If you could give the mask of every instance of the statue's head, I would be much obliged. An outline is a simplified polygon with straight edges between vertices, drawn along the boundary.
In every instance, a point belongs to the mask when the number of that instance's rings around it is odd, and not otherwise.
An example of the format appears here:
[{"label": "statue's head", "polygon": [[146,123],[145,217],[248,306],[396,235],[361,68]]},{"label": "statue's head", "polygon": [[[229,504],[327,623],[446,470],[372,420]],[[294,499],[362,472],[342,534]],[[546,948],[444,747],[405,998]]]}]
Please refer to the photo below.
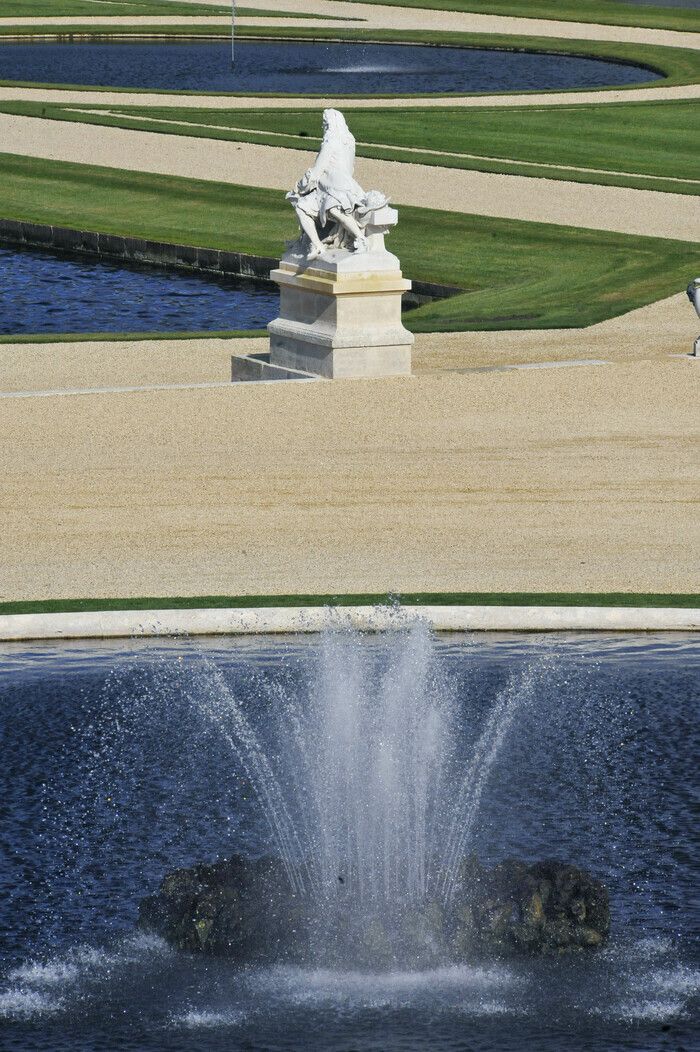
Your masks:
[{"label": "statue's head", "polygon": [[349,130],[343,114],[339,111],[334,109],[325,109],[323,112],[323,130],[324,134],[331,133],[336,133],[342,135],[348,134]]}]

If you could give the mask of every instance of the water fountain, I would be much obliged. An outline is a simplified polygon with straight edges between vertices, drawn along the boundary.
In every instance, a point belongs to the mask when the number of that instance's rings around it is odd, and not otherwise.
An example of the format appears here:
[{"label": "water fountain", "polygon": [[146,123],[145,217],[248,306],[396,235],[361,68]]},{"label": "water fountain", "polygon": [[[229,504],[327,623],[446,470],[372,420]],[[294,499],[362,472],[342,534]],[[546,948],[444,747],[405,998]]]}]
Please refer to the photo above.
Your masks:
[{"label": "water fountain", "polygon": [[530,668],[501,689],[465,764],[456,699],[448,681],[434,668],[430,632],[419,622],[396,636],[385,669],[368,664],[359,636],[341,633],[325,635],[310,698],[284,704],[276,744],[263,745],[218,669],[208,668],[196,696],[200,714],[222,734],[250,781],[266,819],[277,856],[249,862],[240,856],[214,866],[175,871],[164,879],[159,894],[143,901],[139,921],[181,949],[226,955],[240,962],[289,960],[370,967],[424,967],[485,954],[590,948],[603,945],[609,930],[608,898],[604,887],[574,867],[551,862],[529,867],[513,862],[489,872],[471,854],[471,836],[490,771],[516,715],[525,713],[537,689],[538,673]]},{"label": "water fountain", "polygon": [[[349,1048],[461,1049],[465,1044],[513,1052],[529,1046],[547,1052],[692,1047],[692,1012],[700,987],[692,940],[697,918],[692,860],[698,654],[692,635],[430,635],[419,625],[398,624],[392,633],[295,637],[6,645],[0,649],[0,734],[5,744],[0,789],[6,819],[0,827],[0,1042],[21,1052],[93,1052],[94,1048],[203,1051],[251,1049],[341,1052]],[[610,889],[614,922],[610,939],[598,951],[548,955],[539,946],[502,942],[540,930],[538,914],[584,878],[572,865],[508,864],[508,858],[555,858],[588,866]],[[168,892],[192,890],[188,946],[134,929],[139,897],[157,890],[165,872]],[[207,885],[249,924],[246,967],[210,942],[222,913],[207,914]],[[471,918],[506,924],[489,946],[442,922],[461,907],[466,876],[484,892]],[[302,926],[298,953],[278,953],[281,932],[293,949],[290,904]],[[514,904],[496,896],[522,890],[523,919],[513,924]],[[255,937],[263,953],[249,953]]]}]

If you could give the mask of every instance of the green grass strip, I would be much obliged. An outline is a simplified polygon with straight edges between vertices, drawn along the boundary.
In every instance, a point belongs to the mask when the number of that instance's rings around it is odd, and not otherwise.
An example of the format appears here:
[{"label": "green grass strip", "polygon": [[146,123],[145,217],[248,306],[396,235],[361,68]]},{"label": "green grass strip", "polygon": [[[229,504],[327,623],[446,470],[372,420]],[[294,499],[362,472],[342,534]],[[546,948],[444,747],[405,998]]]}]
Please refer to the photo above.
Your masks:
[{"label": "green grass strip", "polygon": [[[700,272],[700,246],[693,243],[401,206],[399,224],[388,240],[409,278],[462,288],[465,292],[406,313],[406,324],[414,331],[456,331],[491,329],[583,327],[631,310],[685,289],[689,273]],[[0,154],[0,215],[5,218],[193,246],[220,249],[276,258],[297,229],[293,212],[280,192],[228,184]]]},{"label": "green grass strip", "polygon": [[[381,0],[387,5],[508,16],[651,28],[662,28],[693,32],[698,30],[697,12],[660,6],[643,6],[620,3],[615,0]],[[231,12],[225,5],[206,7],[181,0],[113,0],[97,4],[88,0],[4,0],[1,13],[2,17],[65,17],[139,15],[222,15]],[[265,10],[264,14],[294,18],[294,13]],[[238,8],[239,15],[260,14],[255,8]],[[358,0],[371,5],[377,0]]]},{"label": "green grass strip", "polygon": [[90,0],[3,0],[0,16],[4,18],[81,17],[86,16],[90,17],[137,16],[221,16],[230,14],[231,8],[225,5],[206,7],[183,0],[113,0],[102,0],[98,3]]},{"label": "green grass strip", "polygon": [[[401,7],[442,10],[480,14],[492,16],[510,16],[527,18],[627,26],[638,28],[658,28],[694,32],[699,31],[697,11],[653,5],[648,6],[622,3],[615,0],[380,0],[382,4]],[[378,0],[357,0],[361,3],[375,4]]]},{"label": "green grass strip", "polygon": [[[10,0],[3,0],[0,17],[11,18],[104,17],[192,16],[201,18],[212,17],[231,17],[231,5],[202,5],[178,0],[107,0]],[[301,19],[317,19],[318,15],[292,11],[283,13],[273,8],[236,5],[237,17],[253,17]],[[323,15],[327,21],[360,21],[342,16]],[[74,31],[73,26],[66,26],[62,31],[69,34]],[[60,27],[52,26],[54,33]]]},{"label": "green grass strip", "polygon": [[362,593],[358,594],[223,596],[52,599],[0,602],[0,615],[182,609],[301,607],[382,605],[399,603],[408,606],[444,605],[449,606],[630,607],[685,609],[700,607],[700,594],[610,593],[528,593],[469,592],[465,593]]},{"label": "green grass strip", "polygon": [[255,330],[195,331],[151,332],[145,331],[133,332],[49,333],[6,335],[0,335],[0,345],[41,344],[93,342],[122,342],[151,341],[155,340],[166,341],[172,340],[262,338],[267,336],[267,331],[263,329]]},{"label": "green grass strip", "polygon": [[[457,111],[454,107],[355,109],[348,115],[360,156],[439,166],[696,195],[700,193],[700,171],[695,143],[700,137],[700,101],[688,100],[538,107],[485,107]],[[88,107],[92,112],[80,112],[80,106],[51,103],[16,102],[0,104],[0,111],[44,118],[228,141],[250,142],[301,150],[318,148],[322,109],[184,109],[175,107]],[[442,151],[465,155],[447,157]],[[567,165],[596,171],[573,170]]]}]

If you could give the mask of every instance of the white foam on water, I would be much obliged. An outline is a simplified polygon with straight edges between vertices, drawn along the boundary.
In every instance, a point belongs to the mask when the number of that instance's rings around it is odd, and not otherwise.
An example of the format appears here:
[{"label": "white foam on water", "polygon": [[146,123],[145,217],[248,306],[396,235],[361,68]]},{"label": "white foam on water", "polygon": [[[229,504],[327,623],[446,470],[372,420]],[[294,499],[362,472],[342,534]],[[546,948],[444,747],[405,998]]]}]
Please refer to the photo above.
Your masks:
[{"label": "white foam on water", "polygon": [[[80,944],[64,954],[44,961],[35,960],[28,961],[10,971],[5,978],[9,986],[0,993],[0,1016],[23,1018],[59,1011],[65,1007],[65,1000],[84,979],[98,979],[106,975],[110,976],[122,967],[147,960],[151,957],[169,955],[173,952],[162,939],[153,935],[141,933],[124,939],[110,950]],[[47,995],[47,990],[56,993],[60,991],[61,997]]]},{"label": "white foam on water", "polygon": [[641,978],[635,986],[653,991],[655,993],[689,997],[700,991],[700,971],[681,965],[671,968],[658,970]]},{"label": "white foam on water", "polygon": [[523,1014],[523,1009],[515,1009],[501,1001],[487,1000],[483,1000],[475,1003],[462,1006],[464,1013],[471,1015],[482,1015],[487,1016],[513,1014]]},{"label": "white foam on water", "polygon": [[229,1011],[221,1012],[217,1011],[192,1009],[180,1015],[172,1016],[171,1025],[178,1027],[193,1028],[215,1028],[235,1026],[245,1021],[246,1013],[242,1011]]},{"label": "white foam on water", "polygon": [[667,1000],[631,1000],[618,1006],[612,1014],[616,1017],[626,1022],[645,1021],[652,1021],[661,1022],[682,1015],[685,1007],[684,1001],[669,999]]},{"label": "white foam on water", "polygon": [[79,968],[74,964],[59,959],[54,961],[44,962],[29,962],[20,966],[9,973],[7,979],[12,982],[24,983],[34,986],[44,986],[65,985],[76,981],[79,977]]},{"label": "white foam on water", "polygon": [[19,987],[0,993],[0,1018],[28,1019],[38,1016],[46,1015],[59,1011],[62,1007],[61,1001],[50,998],[45,994],[33,989],[26,989]]},{"label": "white foam on water", "polygon": [[389,73],[393,74],[404,73],[411,73],[418,74],[426,71],[415,70],[409,71],[400,67],[374,66],[366,65],[364,66],[356,66],[329,68],[325,69],[324,72],[334,74],[366,74]]},{"label": "white foam on water", "polygon": [[700,992],[700,971],[680,964],[643,972],[629,979],[627,986],[627,996],[618,1004],[614,1004],[604,1011],[599,1010],[598,1014],[630,1022],[639,1021],[657,1021],[662,1022],[671,1018],[682,1016],[686,1013],[689,999]]},{"label": "white foam on water", "polygon": [[517,982],[511,972],[501,968],[489,968],[455,965],[427,971],[404,971],[377,973],[323,969],[306,970],[299,968],[280,966],[251,976],[251,982],[258,993],[266,994],[274,999],[296,1004],[333,1004],[345,1007],[360,1008],[399,1007],[425,998],[445,1003],[460,1009],[468,1007],[464,1002],[465,994],[501,991]]},{"label": "white foam on water", "polygon": [[657,936],[650,936],[642,939],[635,943],[633,949],[632,956],[644,959],[651,959],[669,954],[675,948],[673,940],[667,937]]}]

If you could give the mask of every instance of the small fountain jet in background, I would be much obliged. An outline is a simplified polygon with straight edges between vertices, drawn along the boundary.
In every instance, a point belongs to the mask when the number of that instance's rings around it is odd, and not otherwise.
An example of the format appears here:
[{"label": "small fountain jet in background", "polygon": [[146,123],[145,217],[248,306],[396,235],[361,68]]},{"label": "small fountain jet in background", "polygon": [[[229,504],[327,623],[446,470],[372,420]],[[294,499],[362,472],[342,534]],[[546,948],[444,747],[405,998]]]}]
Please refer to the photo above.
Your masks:
[{"label": "small fountain jet in background", "polygon": [[235,61],[235,29],[236,7],[236,0],[232,0],[232,13],[231,36],[231,66],[233,71]]}]

